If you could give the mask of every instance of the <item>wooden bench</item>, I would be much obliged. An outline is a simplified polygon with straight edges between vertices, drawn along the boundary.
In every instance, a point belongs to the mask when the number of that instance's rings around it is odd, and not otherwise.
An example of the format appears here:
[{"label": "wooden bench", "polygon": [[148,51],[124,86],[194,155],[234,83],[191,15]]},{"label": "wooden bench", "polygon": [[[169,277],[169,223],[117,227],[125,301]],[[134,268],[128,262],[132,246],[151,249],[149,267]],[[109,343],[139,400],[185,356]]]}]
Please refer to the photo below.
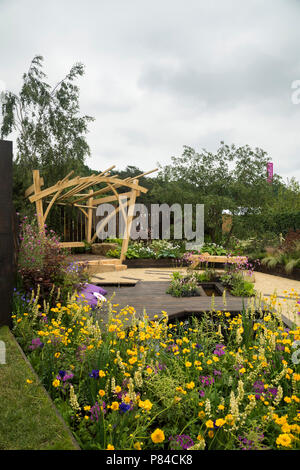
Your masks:
[{"label": "wooden bench", "polygon": [[245,263],[247,262],[247,257],[243,256],[226,256],[208,255],[210,254],[206,252],[196,255],[190,255],[189,259],[191,260],[191,268],[194,269],[202,262],[209,263],[207,262],[214,263],[228,263],[232,264]]}]

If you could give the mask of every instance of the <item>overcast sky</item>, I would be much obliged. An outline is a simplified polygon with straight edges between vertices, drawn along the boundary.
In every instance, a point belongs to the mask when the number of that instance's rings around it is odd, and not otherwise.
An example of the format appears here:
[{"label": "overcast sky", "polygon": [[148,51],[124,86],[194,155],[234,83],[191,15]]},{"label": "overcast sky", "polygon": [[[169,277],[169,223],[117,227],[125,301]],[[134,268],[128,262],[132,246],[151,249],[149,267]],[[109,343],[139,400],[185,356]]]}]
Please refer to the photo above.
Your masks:
[{"label": "overcast sky", "polygon": [[20,89],[22,75],[35,54],[44,56],[45,71],[53,84],[64,76],[76,61],[86,65],[86,74],[79,80],[81,111],[96,118],[87,137],[93,155],[86,163],[95,170],[102,170],[114,164],[121,169],[130,164],[150,171],[157,163],[168,164],[172,155],[181,155],[184,145],[215,151],[222,139],[228,144],[257,146],[267,151],[274,163],[274,171],[285,178],[295,176],[300,181],[300,105],[292,102],[292,82],[300,79],[300,0],[294,0],[142,0],[0,0],[0,83],[16,93]]}]

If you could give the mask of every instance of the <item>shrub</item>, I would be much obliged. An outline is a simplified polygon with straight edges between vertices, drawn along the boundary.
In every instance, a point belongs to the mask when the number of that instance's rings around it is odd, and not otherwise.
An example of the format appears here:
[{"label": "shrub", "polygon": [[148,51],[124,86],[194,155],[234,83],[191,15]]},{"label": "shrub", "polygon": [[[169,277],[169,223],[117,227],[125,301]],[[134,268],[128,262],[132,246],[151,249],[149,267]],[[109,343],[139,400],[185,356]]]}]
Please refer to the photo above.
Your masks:
[{"label": "shrub", "polygon": [[60,289],[62,298],[66,299],[67,295],[87,282],[88,276],[85,271],[85,265],[80,265],[70,264],[67,258],[69,254],[68,250],[63,249],[59,244],[59,240],[55,233],[51,229],[48,233],[46,226],[43,234],[39,232],[36,222],[30,222],[26,216],[20,224],[20,246],[18,264],[18,272],[19,280],[25,293],[30,295],[32,290],[37,291],[37,286],[39,286],[40,297],[44,300],[49,300],[50,294],[56,294]]},{"label": "shrub", "polygon": [[[146,244],[142,242],[130,242],[126,254],[126,259],[146,259],[153,258],[151,259],[170,258],[180,258],[180,245],[175,245],[165,240],[153,240],[150,244]],[[112,250],[107,251],[107,256],[116,258],[120,257],[121,251],[121,245],[117,248]]]}]

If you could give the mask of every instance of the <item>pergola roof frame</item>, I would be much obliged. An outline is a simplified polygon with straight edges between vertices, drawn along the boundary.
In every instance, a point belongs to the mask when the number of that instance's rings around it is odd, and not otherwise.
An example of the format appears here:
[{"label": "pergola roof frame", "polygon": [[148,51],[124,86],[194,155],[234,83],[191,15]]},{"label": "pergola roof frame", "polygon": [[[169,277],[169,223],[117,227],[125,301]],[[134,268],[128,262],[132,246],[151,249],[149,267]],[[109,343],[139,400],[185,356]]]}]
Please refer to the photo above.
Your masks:
[{"label": "pergola roof frame", "polygon": [[[96,232],[92,238],[92,225],[93,209],[96,209],[99,204],[110,202],[118,202],[119,206],[101,222],[101,228],[105,227],[111,217],[115,215],[121,210],[125,221],[125,231],[122,246],[120,259],[121,263],[124,261],[128,246],[135,202],[136,198],[142,193],[147,193],[148,189],[139,184],[139,178],[157,171],[157,169],[152,170],[133,177],[129,177],[122,180],[117,175],[111,176],[109,171],[116,166],[112,166],[106,170],[97,174],[86,177],[75,177],[70,179],[74,172],[73,170],[61,180],[54,185],[43,190],[41,189],[44,184],[44,180],[40,176],[39,170],[33,170],[33,183],[25,192],[25,197],[28,197],[31,203],[35,203],[36,207],[37,219],[40,232],[43,233],[46,220],[54,204],[63,205],[69,205],[78,208],[84,215],[87,220],[86,229],[86,239],[87,243],[93,243],[97,236]],[[59,245],[66,247],[85,247],[85,242],[64,242]],[[106,183],[105,187],[94,191],[91,187],[101,183]],[[121,187],[127,187],[130,191],[118,193],[117,189]],[[101,194],[109,193],[113,194],[96,199],[94,197]],[[124,204],[120,198],[128,197],[128,201]],[[48,204],[44,214],[43,200]],[[81,191],[89,189],[88,193],[81,194]],[[127,215],[124,211],[128,205]],[[46,200],[50,195],[52,200]],[[67,188],[72,188],[65,192]]]}]

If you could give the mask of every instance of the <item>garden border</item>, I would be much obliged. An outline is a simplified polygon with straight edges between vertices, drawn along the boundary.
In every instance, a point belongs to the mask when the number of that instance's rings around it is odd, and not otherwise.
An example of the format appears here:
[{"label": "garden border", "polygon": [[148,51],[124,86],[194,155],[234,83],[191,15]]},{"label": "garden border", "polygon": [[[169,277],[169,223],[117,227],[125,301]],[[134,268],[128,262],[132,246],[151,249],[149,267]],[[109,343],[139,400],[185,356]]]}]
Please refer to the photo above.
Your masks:
[{"label": "garden border", "polygon": [[75,448],[74,450],[81,450],[79,445],[69,427],[60,413],[54,403],[51,397],[45,388],[40,379],[26,355],[18,342],[16,338],[10,329],[8,329],[8,333],[11,337],[25,362],[29,367],[36,380],[40,387],[42,391],[47,397],[52,408],[57,417],[61,421],[63,427],[69,436]]}]

